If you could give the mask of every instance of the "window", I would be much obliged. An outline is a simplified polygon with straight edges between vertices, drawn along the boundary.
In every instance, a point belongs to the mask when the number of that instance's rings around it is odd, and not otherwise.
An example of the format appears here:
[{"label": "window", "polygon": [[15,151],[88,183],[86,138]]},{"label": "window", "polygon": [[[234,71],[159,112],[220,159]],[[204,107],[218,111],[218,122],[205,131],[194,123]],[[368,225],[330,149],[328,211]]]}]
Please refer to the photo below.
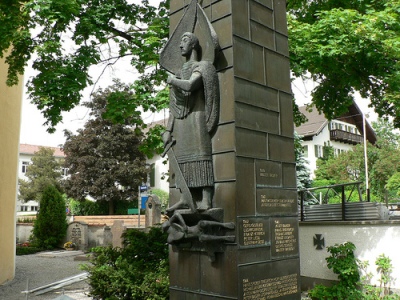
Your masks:
[{"label": "window", "polygon": [[26,173],[28,167],[30,163],[28,162],[30,161],[23,161],[22,164],[22,173]]},{"label": "window", "polygon": [[306,157],[307,159],[308,155],[308,145],[304,145],[302,148],[303,153],[304,157]]},{"label": "window", "polygon": [[62,174],[63,176],[67,176],[69,171],[69,168],[62,168]]},{"label": "window", "polygon": [[31,211],[38,211],[38,206],[31,206]]},{"label": "window", "polygon": [[315,157],[319,158],[323,157],[323,146],[319,145],[314,145]]}]

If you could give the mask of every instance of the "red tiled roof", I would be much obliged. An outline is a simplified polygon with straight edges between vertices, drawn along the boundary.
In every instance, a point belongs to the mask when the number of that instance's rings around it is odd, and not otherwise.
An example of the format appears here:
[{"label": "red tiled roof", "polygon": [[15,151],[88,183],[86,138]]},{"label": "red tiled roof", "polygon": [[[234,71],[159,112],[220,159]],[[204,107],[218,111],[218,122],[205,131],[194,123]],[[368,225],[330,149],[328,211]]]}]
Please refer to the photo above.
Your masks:
[{"label": "red tiled roof", "polygon": [[59,148],[55,147],[51,147],[35,145],[24,144],[20,144],[20,151],[19,149],[20,154],[29,154],[33,155],[35,152],[39,151],[40,148],[49,148],[53,150],[54,150],[54,156],[57,157],[65,157],[65,155],[63,151]]}]

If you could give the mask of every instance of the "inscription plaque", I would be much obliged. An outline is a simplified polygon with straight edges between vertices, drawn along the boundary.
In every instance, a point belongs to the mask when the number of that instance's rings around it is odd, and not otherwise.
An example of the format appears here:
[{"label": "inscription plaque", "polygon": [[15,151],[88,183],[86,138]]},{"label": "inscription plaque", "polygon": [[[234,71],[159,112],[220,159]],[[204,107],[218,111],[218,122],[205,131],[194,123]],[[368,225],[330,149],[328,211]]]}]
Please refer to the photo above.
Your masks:
[{"label": "inscription plaque", "polygon": [[298,233],[298,223],[297,218],[271,218],[271,235],[272,240],[271,255],[272,258],[276,258],[281,257],[298,255],[298,239],[297,241]]},{"label": "inscription plaque", "polygon": [[241,280],[240,285],[241,299],[246,300],[271,299],[277,299],[286,300],[296,299],[300,292],[298,262],[297,258],[289,260],[263,263],[243,266],[238,267]]},{"label": "inscription plaque", "polygon": [[297,215],[297,193],[295,190],[273,189],[257,189],[257,204],[256,202],[257,213],[265,215]]},{"label": "inscription plaque", "polygon": [[256,160],[256,180],[257,186],[275,186],[280,187],[282,184],[282,172],[281,163],[274,162],[270,161],[262,161],[258,160],[257,162]]},{"label": "inscription plaque", "polygon": [[269,221],[265,219],[259,218],[244,218],[239,220],[239,242],[240,246],[245,247],[270,246],[271,244],[269,234]]}]

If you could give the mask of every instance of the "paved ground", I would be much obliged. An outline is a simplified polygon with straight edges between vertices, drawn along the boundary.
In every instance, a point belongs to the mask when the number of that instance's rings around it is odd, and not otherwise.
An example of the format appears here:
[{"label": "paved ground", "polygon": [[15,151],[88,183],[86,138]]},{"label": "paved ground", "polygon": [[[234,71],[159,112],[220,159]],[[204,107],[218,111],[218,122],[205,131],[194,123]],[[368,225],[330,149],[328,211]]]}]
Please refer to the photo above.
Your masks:
[{"label": "paved ground", "polygon": [[[0,300],[23,300],[27,299],[36,300],[68,300],[72,299],[77,300],[87,300],[92,298],[87,296],[89,287],[85,281],[73,284],[48,293],[36,296],[32,294],[28,295],[20,292],[27,290],[27,284],[30,290],[85,272],[80,269],[80,265],[89,263],[81,259],[86,257],[79,251],[57,251],[55,252],[45,252],[37,254],[16,257],[16,274],[14,280],[10,282],[0,286]],[[309,299],[303,292],[302,300]]]},{"label": "paved ground", "polygon": [[85,281],[73,284],[45,294],[36,296],[32,294],[28,296],[21,292],[27,290],[27,285],[30,290],[85,272],[79,266],[88,262],[74,259],[79,258],[84,258],[83,252],[77,251],[58,251],[54,252],[44,252],[36,254],[16,257],[16,272],[14,280],[5,284],[0,286],[0,300],[22,300],[26,299],[39,300],[52,300],[57,298],[64,294],[64,299],[86,300],[91,298],[87,296],[88,290],[88,285]]}]

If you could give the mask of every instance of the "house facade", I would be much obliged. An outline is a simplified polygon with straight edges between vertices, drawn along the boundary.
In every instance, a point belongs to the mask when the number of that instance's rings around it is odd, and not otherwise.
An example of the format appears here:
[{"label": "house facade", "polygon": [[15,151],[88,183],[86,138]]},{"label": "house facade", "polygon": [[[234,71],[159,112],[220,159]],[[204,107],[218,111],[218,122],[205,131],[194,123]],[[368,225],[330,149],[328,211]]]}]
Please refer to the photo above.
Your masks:
[{"label": "house facade", "polygon": [[376,140],[376,136],[370,124],[366,121],[364,126],[363,114],[357,105],[354,103],[349,108],[348,112],[336,119],[330,121],[314,107],[309,108],[306,106],[299,107],[300,112],[304,114],[308,121],[295,128],[295,131],[302,137],[303,153],[309,164],[311,178],[314,178],[314,173],[316,166],[317,159],[323,156],[323,150],[324,146],[332,146],[336,156],[342,152],[351,150],[356,144],[360,144],[364,142],[364,127],[366,134],[366,138],[369,143],[375,144]]},{"label": "house facade", "polygon": [[[29,166],[32,162],[32,158],[37,151],[42,147],[53,149],[56,160],[62,160],[65,156],[63,152],[60,148],[54,147],[48,147],[35,145],[25,144],[20,144],[19,155],[18,178],[20,179],[29,180],[25,175],[27,170],[28,170]],[[18,213],[29,212],[37,212],[38,208],[38,202],[33,200],[25,202],[17,199],[17,205],[16,210]]]}]

